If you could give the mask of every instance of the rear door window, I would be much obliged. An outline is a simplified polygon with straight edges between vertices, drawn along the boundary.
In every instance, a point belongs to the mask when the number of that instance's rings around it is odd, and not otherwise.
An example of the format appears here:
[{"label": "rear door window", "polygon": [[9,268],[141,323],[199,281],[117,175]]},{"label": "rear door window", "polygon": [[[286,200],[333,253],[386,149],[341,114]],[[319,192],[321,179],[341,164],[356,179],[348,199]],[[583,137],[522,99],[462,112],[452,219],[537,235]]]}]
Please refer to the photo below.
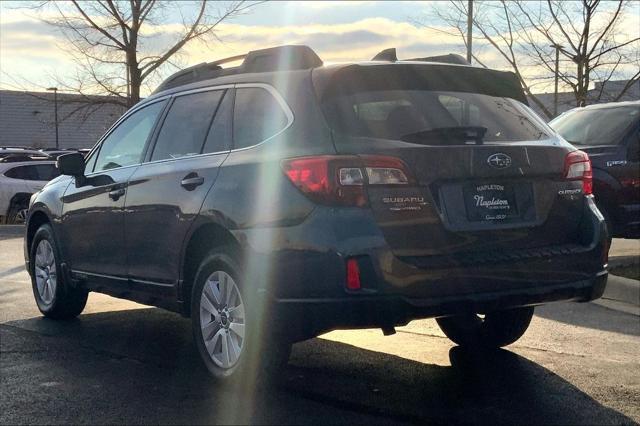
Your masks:
[{"label": "rear door window", "polygon": [[202,153],[212,153],[228,151],[231,147],[232,131],[233,109],[233,90],[228,90],[224,95],[222,101],[217,109],[215,117],[207,136]]},{"label": "rear door window", "polygon": [[59,175],[59,171],[54,164],[40,164],[35,166],[37,176],[39,180],[44,181],[48,181],[53,179]]},{"label": "rear door window", "polygon": [[287,116],[279,103],[270,92],[265,89],[256,87],[252,88],[240,88],[236,89],[233,131],[234,149],[249,147],[258,144],[275,135],[285,128],[288,122]]},{"label": "rear door window", "polygon": [[216,110],[224,93],[222,90],[216,90],[180,96],[175,99],[168,112],[160,131],[150,161],[178,158],[193,155],[200,154]]},{"label": "rear door window", "polygon": [[18,166],[5,172],[5,176],[10,178],[33,181],[48,181],[60,175],[59,172],[54,164],[38,164],[36,165],[30,165]]}]

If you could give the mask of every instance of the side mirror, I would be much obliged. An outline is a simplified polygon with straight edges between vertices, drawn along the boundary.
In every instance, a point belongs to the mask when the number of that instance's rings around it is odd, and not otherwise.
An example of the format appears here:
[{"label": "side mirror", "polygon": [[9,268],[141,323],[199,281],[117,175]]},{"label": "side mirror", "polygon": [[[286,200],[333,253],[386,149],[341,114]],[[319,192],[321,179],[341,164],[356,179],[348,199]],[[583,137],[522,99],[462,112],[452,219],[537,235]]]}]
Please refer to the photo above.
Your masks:
[{"label": "side mirror", "polygon": [[68,154],[60,155],[56,161],[56,166],[61,174],[77,177],[76,178],[84,176],[85,165],[85,161],[84,156],[80,153],[70,153]]}]

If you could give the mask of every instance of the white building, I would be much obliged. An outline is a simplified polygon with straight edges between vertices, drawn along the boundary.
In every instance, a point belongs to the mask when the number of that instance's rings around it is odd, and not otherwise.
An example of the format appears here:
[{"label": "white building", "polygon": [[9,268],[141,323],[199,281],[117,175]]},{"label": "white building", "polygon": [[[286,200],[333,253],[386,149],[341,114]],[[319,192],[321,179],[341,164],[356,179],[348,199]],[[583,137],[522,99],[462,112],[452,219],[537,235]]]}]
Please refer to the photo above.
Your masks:
[{"label": "white building", "polygon": [[[40,148],[55,147],[55,129],[54,96],[53,92],[31,92],[0,90],[0,146],[24,146]],[[58,120],[59,142],[60,148],[91,148],[101,135],[126,111],[125,107],[111,103],[106,103],[112,99],[105,97],[86,97],[78,95],[58,93]]]}]

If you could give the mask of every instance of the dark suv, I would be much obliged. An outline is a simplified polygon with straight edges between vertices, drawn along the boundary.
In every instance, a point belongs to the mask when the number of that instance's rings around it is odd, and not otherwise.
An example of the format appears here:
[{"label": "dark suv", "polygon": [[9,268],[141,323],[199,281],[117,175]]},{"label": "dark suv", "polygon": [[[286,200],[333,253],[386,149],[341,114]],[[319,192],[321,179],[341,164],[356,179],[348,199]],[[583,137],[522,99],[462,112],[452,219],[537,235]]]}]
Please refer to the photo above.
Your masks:
[{"label": "dark suv", "polygon": [[100,140],[85,160],[79,153],[60,156],[57,164],[64,176],[54,180],[32,198],[25,241],[25,252],[37,305],[47,318],[68,318],[81,313],[90,290],[174,310],[192,318],[196,346],[210,372],[219,378],[250,374],[286,359],[292,343],[338,328],[381,328],[386,335],[413,319],[435,317],[447,336],[460,345],[494,347],[511,344],[527,330],[535,305],[560,300],[588,301],[601,296],[607,281],[607,229],[591,195],[591,167],[588,157],[558,136],[528,108],[517,78],[511,73],[423,60],[397,61],[387,53],[384,60],[324,66],[313,50],[303,46],[288,46],[251,52],[237,68],[220,68],[221,61],[192,67],[167,79],[156,92],[126,113]]},{"label": "dark suv", "polygon": [[549,125],[567,140],[589,154],[593,164],[594,193],[597,205],[604,216],[610,229],[610,236],[625,238],[640,238],[640,101],[599,104],[570,110],[553,120]]}]

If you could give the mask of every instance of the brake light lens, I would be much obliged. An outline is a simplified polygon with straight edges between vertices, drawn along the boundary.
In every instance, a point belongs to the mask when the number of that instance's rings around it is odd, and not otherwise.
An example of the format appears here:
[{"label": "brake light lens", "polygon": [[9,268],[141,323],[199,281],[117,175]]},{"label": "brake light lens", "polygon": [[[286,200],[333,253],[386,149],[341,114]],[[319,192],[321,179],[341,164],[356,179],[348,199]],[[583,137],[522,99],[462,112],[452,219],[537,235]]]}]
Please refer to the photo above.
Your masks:
[{"label": "brake light lens", "polygon": [[582,180],[583,191],[584,195],[591,195],[593,192],[593,178],[591,161],[586,153],[582,151],[574,151],[566,155],[564,167],[564,178],[568,180]]},{"label": "brake light lens", "polygon": [[357,260],[353,258],[347,259],[347,280],[346,284],[348,290],[361,290],[360,271],[359,266]]},{"label": "brake light lens", "polygon": [[367,203],[366,187],[370,185],[409,185],[412,181],[403,161],[395,157],[377,156],[337,156],[320,156],[295,158],[283,160],[281,165],[284,172],[291,182],[308,197],[314,201],[324,204],[364,207]]},{"label": "brake light lens", "polygon": [[636,189],[640,189],[640,179],[636,178],[621,178],[620,181],[621,185],[626,188]]}]

